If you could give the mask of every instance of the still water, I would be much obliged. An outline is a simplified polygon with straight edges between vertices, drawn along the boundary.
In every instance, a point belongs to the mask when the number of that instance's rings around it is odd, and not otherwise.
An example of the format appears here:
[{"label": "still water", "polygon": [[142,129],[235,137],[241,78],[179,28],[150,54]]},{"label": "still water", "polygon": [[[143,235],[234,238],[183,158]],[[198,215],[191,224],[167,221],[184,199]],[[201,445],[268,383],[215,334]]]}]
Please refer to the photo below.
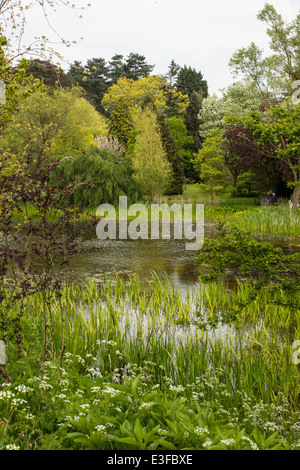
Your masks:
[{"label": "still water", "polygon": [[149,280],[152,276],[152,272],[156,273],[158,277],[162,278],[166,275],[171,281],[176,288],[183,289],[197,285],[198,281],[198,275],[195,263],[199,251],[187,251],[183,240],[170,240],[93,240],[85,243],[85,245],[89,250],[75,257],[70,267],[74,277],[83,280],[92,280],[99,281],[106,275],[118,274],[119,275],[138,275],[141,280]]},{"label": "still water", "polygon": [[[84,243],[84,249],[83,253],[76,255],[70,266],[70,274],[79,281],[84,282],[89,280],[100,281],[106,276],[117,274],[121,276],[132,275],[138,275],[141,280],[148,280],[152,278],[153,272],[160,278],[167,276],[174,286],[180,290],[190,289],[199,285],[199,279],[196,260],[199,255],[199,250],[186,250],[186,240],[177,240],[172,238],[168,240],[161,239],[155,240],[147,239],[129,240],[98,240],[96,233],[90,241]],[[266,237],[257,235],[255,238],[261,241],[271,241],[275,245],[279,246],[289,253],[300,251],[299,240],[288,241],[280,237],[270,240],[270,236]],[[207,222],[205,226],[204,244],[206,239],[212,236],[216,224]]]}]

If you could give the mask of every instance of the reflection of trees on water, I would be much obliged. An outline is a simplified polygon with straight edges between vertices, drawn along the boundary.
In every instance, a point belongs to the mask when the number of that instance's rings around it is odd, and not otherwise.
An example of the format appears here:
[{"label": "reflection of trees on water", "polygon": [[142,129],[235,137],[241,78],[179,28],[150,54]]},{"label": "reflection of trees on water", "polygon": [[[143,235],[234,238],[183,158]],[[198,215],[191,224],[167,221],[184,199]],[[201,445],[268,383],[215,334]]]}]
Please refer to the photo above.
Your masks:
[{"label": "reflection of trees on water", "polygon": [[[89,242],[89,252],[76,256],[74,260],[73,267],[79,276],[90,277],[116,272],[120,274],[125,273],[136,274],[145,279],[151,278],[151,272],[155,272],[160,278],[166,274],[175,285],[185,285],[194,284],[198,281],[195,260],[199,253],[185,250],[185,241],[181,240],[107,240],[103,241],[96,240]],[[95,252],[91,249],[94,244]]]}]

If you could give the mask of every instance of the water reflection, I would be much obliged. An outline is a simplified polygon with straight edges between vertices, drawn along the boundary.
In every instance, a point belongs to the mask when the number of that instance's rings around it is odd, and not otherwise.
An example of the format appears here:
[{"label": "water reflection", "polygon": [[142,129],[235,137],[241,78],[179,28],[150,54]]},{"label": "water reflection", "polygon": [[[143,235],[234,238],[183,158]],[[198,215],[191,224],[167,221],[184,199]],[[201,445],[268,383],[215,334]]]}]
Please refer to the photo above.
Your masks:
[{"label": "water reflection", "polygon": [[84,244],[88,251],[75,257],[72,264],[72,271],[75,276],[98,280],[109,274],[115,273],[120,274],[136,274],[142,279],[149,280],[152,276],[153,271],[161,278],[167,275],[175,287],[182,288],[189,286],[195,286],[198,282],[198,274],[195,262],[198,255],[198,251],[186,251],[184,240],[107,240],[103,241],[97,240],[92,240]]},{"label": "water reflection", "polygon": [[[156,240],[146,239],[130,240],[98,240],[95,234],[90,241],[85,242],[83,246],[87,251],[75,257],[70,267],[72,276],[81,281],[90,280],[98,281],[111,274],[128,275],[138,275],[140,279],[146,281],[152,278],[152,272],[156,273],[159,278],[168,277],[176,288],[185,291],[199,285],[199,274],[195,263],[200,251],[190,251],[186,249],[186,240],[162,239]],[[289,254],[300,250],[296,240],[292,243],[282,239],[272,240],[275,245],[281,247]],[[205,228],[205,238],[211,237],[215,229],[215,224],[206,223]],[[269,241],[264,237],[256,236],[256,240]]]}]

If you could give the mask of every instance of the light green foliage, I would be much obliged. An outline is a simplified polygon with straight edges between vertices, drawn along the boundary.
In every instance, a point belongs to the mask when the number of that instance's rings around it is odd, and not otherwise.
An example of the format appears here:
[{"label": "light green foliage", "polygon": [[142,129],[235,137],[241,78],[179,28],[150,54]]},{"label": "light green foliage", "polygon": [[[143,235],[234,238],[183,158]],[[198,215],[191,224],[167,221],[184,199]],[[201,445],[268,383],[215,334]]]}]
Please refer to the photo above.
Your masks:
[{"label": "light green foliage", "polygon": [[92,181],[93,185],[89,187],[79,184],[75,195],[74,202],[83,204],[87,207],[94,208],[103,203],[108,203],[113,204],[118,202],[119,195],[126,194],[130,199],[136,191],[136,186],[132,175],[133,174],[131,160],[123,155],[111,149],[100,149],[91,145],[86,152],[71,159],[66,159],[60,164],[60,168],[65,174],[67,181],[71,182],[78,179],[83,183],[87,181]]},{"label": "light green foliage", "polygon": [[210,136],[205,140],[202,147],[199,151],[194,160],[194,164],[195,168],[199,173],[202,182],[199,185],[204,191],[209,193],[214,203],[217,201],[217,196],[228,186],[230,179],[228,170],[225,164],[224,154],[222,150],[222,136],[220,130],[213,131]]},{"label": "light green foliage", "polygon": [[[145,383],[145,377],[156,364],[151,362],[140,368],[141,373],[135,376],[135,364],[122,385],[103,377],[95,368],[94,359],[89,355],[84,357],[66,352],[65,366],[61,368],[53,361],[46,362],[42,373],[4,387],[0,387],[0,408],[6,424],[0,428],[1,435],[0,450],[7,450],[113,450],[179,450],[183,449],[208,450],[260,450],[293,449],[295,445],[290,438],[280,435],[275,419],[279,420],[279,415],[286,417],[288,412],[286,405],[271,407],[260,401],[257,405],[245,392],[241,398],[243,424],[231,409],[226,418],[222,406],[218,411],[213,402],[208,402],[200,398],[210,389],[217,394],[225,393],[221,384],[222,373],[215,371],[215,376],[204,375],[191,385],[190,390],[182,386],[173,386],[165,380],[160,384]],[[259,429],[255,422],[260,423]]]},{"label": "light green foliage", "polygon": [[167,159],[163,146],[158,126],[156,115],[149,107],[139,113],[136,118],[136,131],[134,150],[132,154],[132,159],[135,179],[142,194],[150,197],[152,201],[156,200],[167,190],[171,177],[171,166]]},{"label": "light green foliage", "polygon": [[103,135],[108,131],[105,119],[95,110],[93,106],[84,99],[76,89],[69,90],[57,89],[50,91],[44,90],[33,94],[21,102],[14,116],[14,122],[4,133],[3,145],[10,148],[15,154],[20,155],[36,164],[40,164],[50,158],[60,158],[85,149],[91,144],[95,135]]},{"label": "light green foliage", "polygon": [[[24,59],[19,62],[13,73],[11,65],[8,60],[5,50],[7,47],[7,40],[4,36],[0,36],[0,80],[5,83],[4,95],[0,107],[0,164],[1,168],[0,183],[0,193],[2,192],[1,178],[4,177],[17,174],[19,172],[21,182],[21,177],[22,171],[18,160],[18,156],[9,148],[5,144],[4,133],[10,130],[13,125],[13,116],[18,104],[27,98],[32,94],[41,88],[39,80],[35,80],[32,76],[28,77],[26,73],[27,63]],[[0,194],[0,203],[3,196]],[[1,15],[1,4],[0,6],[0,17]]]},{"label": "light green foliage", "polygon": [[188,97],[177,90],[170,87],[164,77],[159,75],[153,76],[143,77],[137,80],[121,77],[115,84],[111,86],[105,94],[102,100],[102,105],[107,112],[111,113],[117,101],[121,98],[125,98],[130,108],[133,115],[137,114],[138,108],[143,102],[145,98],[150,97],[158,111],[162,112],[166,112],[168,108],[169,92],[172,96],[172,102],[175,101],[178,107],[179,113],[183,113],[187,107],[188,103]]},{"label": "light green foliage", "polygon": [[290,23],[285,23],[282,17],[271,4],[266,3],[264,8],[258,14],[258,19],[268,25],[267,33],[270,39],[270,47],[274,52],[274,54],[266,57],[263,56],[263,52],[254,42],[248,47],[237,50],[233,55],[229,64],[235,76],[240,75],[255,86],[257,95],[265,107],[267,107],[274,102],[279,101],[284,97],[291,95],[292,85],[293,81],[299,79],[299,41],[300,37],[299,22],[299,15]]}]

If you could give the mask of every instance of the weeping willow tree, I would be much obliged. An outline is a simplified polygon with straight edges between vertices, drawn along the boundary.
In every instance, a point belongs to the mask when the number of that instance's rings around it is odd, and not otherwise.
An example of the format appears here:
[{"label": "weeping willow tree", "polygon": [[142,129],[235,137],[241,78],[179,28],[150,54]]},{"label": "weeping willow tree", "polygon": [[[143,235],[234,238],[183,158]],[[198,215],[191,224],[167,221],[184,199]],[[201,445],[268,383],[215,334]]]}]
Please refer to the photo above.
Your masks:
[{"label": "weeping willow tree", "polygon": [[[100,149],[95,146],[90,146],[86,152],[76,157],[63,160],[61,167],[67,180],[71,182],[78,179],[79,181],[74,198],[74,203],[80,203],[87,207],[97,207],[102,203],[117,204],[119,195],[127,195],[129,200],[133,200],[136,195],[136,186],[133,177],[132,163],[129,157],[121,156],[108,149]],[[88,187],[85,183],[92,180],[93,185]]]}]

